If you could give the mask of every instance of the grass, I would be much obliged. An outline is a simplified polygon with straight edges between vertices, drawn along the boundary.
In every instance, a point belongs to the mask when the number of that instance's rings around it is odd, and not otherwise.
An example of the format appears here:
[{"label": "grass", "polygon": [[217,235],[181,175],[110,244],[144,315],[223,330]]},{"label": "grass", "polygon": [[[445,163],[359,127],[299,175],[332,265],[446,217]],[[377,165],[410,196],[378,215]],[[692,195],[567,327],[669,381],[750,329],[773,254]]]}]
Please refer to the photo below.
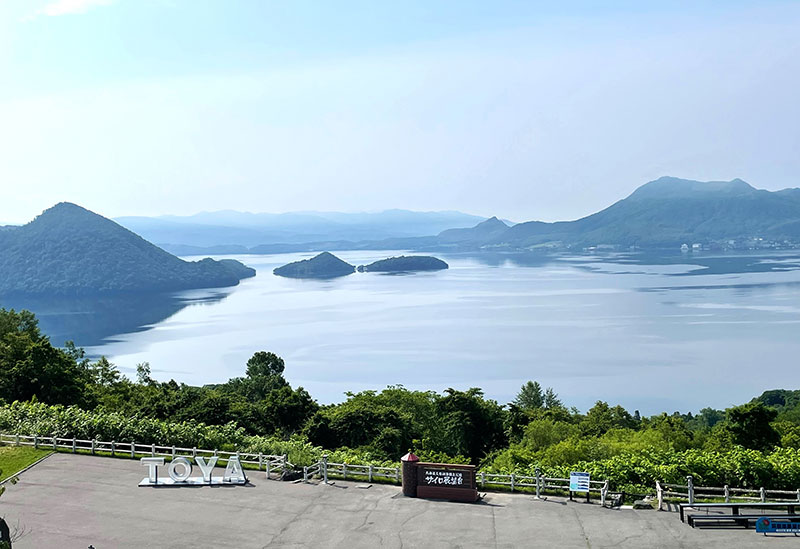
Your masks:
[{"label": "grass", "polygon": [[52,452],[48,450],[38,449],[23,446],[19,447],[10,446],[6,447],[0,447],[0,480],[4,480],[12,476]]}]

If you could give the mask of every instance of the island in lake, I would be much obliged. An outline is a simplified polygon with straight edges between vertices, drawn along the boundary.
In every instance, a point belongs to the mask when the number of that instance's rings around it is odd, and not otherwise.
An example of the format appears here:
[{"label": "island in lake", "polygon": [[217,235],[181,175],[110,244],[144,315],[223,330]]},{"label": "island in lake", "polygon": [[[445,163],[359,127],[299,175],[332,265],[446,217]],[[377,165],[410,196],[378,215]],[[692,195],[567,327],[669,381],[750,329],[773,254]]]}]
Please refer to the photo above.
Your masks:
[{"label": "island in lake", "polygon": [[277,268],[273,270],[274,275],[293,278],[332,278],[349,275],[355,272],[355,267],[332,254],[328,252],[323,252],[309,259],[293,262]]},{"label": "island in lake", "polygon": [[368,265],[362,265],[358,267],[358,272],[406,273],[404,272],[427,271],[435,271],[447,269],[449,267],[447,263],[435,257],[429,256],[400,256],[385,259],[374,262]]},{"label": "island in lake", "polygon": [[[272,270],[275,275],[293,278],[333,278],[353,274],[357,268],[328,252],[323,252],[312,258],[290,263]],[[358,272],[402,273],[421,271],[434,271],[448,269],[448,264],[440,259],[430,256],[401,256],[380,260],[367,265],[358,266]]]}]

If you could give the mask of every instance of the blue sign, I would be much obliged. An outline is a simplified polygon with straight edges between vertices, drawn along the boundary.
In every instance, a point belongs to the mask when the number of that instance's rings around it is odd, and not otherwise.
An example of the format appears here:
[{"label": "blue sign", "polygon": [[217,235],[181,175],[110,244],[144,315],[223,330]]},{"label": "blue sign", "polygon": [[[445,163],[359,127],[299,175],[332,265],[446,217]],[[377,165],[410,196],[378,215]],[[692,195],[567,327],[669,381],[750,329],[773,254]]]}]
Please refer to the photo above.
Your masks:
[{"label": "blue sign", "polygon": [[585,472],[570,472],[570,485],[569,490],[572,492],[588,492],[590,488],[590,474]]},{"label": "blue sign", "polygon": [[760,517],[756,523],[756,531],[760,533],[790,533],[795,534],[800,533],[800,522],[793,522],[767,517]]}]

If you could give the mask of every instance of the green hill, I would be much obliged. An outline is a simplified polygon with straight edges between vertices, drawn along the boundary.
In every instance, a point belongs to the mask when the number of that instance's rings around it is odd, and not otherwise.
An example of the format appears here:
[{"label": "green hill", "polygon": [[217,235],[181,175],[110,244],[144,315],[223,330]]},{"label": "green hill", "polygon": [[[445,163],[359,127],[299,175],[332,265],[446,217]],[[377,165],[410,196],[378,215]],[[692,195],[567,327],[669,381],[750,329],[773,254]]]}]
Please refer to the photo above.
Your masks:
[{"label": "green hill", "polygon": [[[549,246],[558,247],[576,247],[602,245],[651,247],[677,247],[684,243],[720,244],[732,241],[749,241],[760,239],[792,245],[800,245],[800,189],[789,189],[773,192],[756,189],[742,180],[702,182],[668,177],[663,177],[642,186],[626,198],[595,214],[573,221],[549,223],[534,221],[517,224],[500,233],[460,242],[461,247],[526,249]],[[440,238],[451,230],[440,235],[439,244],[444,246],[448,242]]]},{"label": "green hill", "polygon": [[255,276],[254,270],[234,260],[215,261],[207,258],[196,262],[187,262],[159,248],[112,221],[74,204],[64,202],[48,209],[28,224],[8,230],[0,231],[0,294],[83,295],[114,293],[146,293],[210,287],[224,287],[238,284],[240,279]]},{"label": "green hill", "polygon": [[354,266],[342,260],[328,252],[323,252],[312,258],[291,263],[274,269],[273,274],[280,276],[294,278],[332,278],[352,274],[355,270]]},{"label": "green hill", "polygon": [[429,256],[399,256],[376,261],[368,265],[363,265],[358,267],[359,272],[403,272],[444,270],[449,268],[447,263],[435,257]]}]

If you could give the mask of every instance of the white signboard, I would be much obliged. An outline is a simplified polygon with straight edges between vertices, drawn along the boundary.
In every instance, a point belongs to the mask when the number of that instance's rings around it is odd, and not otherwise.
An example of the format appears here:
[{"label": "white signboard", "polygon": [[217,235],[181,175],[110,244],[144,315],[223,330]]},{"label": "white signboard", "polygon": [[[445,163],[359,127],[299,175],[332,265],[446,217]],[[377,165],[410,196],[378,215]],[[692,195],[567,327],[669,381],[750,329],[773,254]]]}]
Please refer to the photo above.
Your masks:
[{"label": "white signboard", "polygon": [[570,472],[570,485],[569,490],[572,492],[588,492],[590,488],[590,474],[585,472]]},{"label": "white signboard", "polygon": [[159,474],[159,468],[165,465],[164,457],[147,457],[141,458],[141,464],[148,467],[148,476],[140,482],[138,486],[176,486],[209,485],[245,485],[248,480],[238,456],[233,456],[228,459],[227,465],[223,476],[212,476],[213,469],[218,460],[217,456],[206,458],[199,456],[194,458],[195,462],[200,468],[202,476],[191,476],[193,468],[190,458],[181,456],[172,459],[167,468],[167,475]]}]

